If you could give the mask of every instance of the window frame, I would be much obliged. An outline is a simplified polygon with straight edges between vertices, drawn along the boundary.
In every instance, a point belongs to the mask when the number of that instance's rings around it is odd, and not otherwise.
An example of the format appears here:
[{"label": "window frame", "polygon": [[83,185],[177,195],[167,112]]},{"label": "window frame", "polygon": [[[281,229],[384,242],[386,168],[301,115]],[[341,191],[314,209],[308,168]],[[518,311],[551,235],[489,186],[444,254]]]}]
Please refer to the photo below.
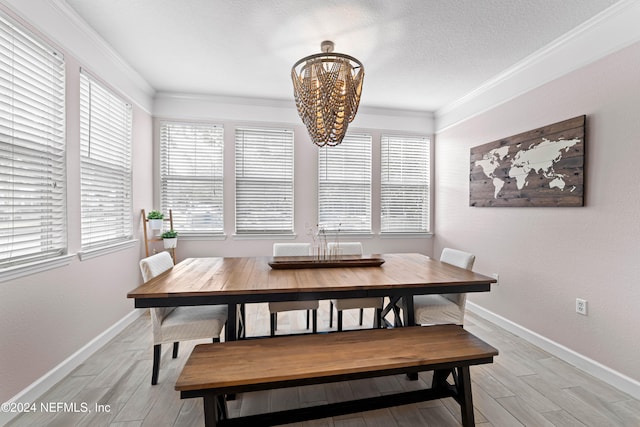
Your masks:
[{"label": "window frame", "polygon": [[[10,179],[1,184],[10,200],[19,202],[11,203],[8,209],[0,210],[0,220],[6,214],[6,224],[11,233],[4,245],[0,239],[0,250],[8,254],[0,264],[0,282],[69,264],[72,256],[68,254],[66,193],[67,189],[66,165],[66,65],[63,55],[38,35],[0,11],[0,53],[7,59],[0,68],[0,77],[3,73],[10,78],[3,79],[0,85],[0,103],[4,102],[6,107],[0,115],[0,130],[6,129],[4,135],[0,132],[0,168]],[[16,222],[21,221],[20,229],[28,232],[16,234]],[[24,236],[16,247],[15,236]],[[19,220],[15,217],[18,206],[21,211]],[[32,235],[36,240],[23,239]],[[34,245],[30,241],[40,242]]]},{"label": "window frame", "polygon": [[[167,213],[171,208],[173,215],[174,228],[179,232],[181,237],[200,237],[225,238],[225,211],[224,147],[224,125],[218,123],[183,120],[162,120],[159,124],[159,145],[160,183],[159,187],[161,211]],[[207,156],[219,161],[211,164],[214,168],[211,174],[205,174],[199,173],[202,167],[201,163],[191,165],[192,169],[185,175],[169,174],[171,160],[164,134],[170,128],[180,126],[182,132],[199,132],[192,135],[193,139],[189,140],[187,135],[183,135],[184,142],[193,142],[195,149],[201,147],[200,154],[195,153],[195,157]],[[199,212],[200,206],[191,213],[182,214],[180,206],[171,201],[167,190],[169,183],[172,179],[176,181],[192,181],[195,187],[198,182],[201,187],[219,193],[210,199],[210,212]],[[180,226],[181,221],[194,223],[194,216],[201,215],[204,219],[208,215],[215,215],[215,211],[220,218],[214,222],[220,224],[220,228],[214,227],[208,229],[204,227],[185,228]],[[184,162],[189,161],[183,153],[176,153],[176,161]],[[205,145],[207,136],[206,132],[212,133],[209,137],[212,144],[209,151]],[[203,199],[192,199],[197,202]],[[182,157],[179,161],[178,154]]]},{"label": "window frame", "polygon": [[[334,146],[326,146],[318,148],[317,177],[317,213],[318,227],[323,229],[328,235],[344,234],[355,236],[373,236],[372,212],[373,194],[373,137],[371,133],[347,132],[341,144]],[[323,206],[331,204],[335,206],[335,191],[323,190],[323,186],[346,187],[344,181],[350,174],[354,181],[350,184],[351,190],[351,196],[345,195],[343,203],[339,209],[348,211],[347,200],[353,200],[352,196],[359,193],[365,200],[363,206],[366,205],[364,227],[358,228],[348,226],[344,216],[338,219],[339,213],[323,213]],[[331,179],[325,176],[327,172],[322,163],[335,165],[339,162],[346,167],[352,166],[368,168],[367,179],[357,181],[354,174],[346,173]],[[362,144],[361,149],[365,149],[364,156],[358,160],[358,165],[354,164],[353,157],[350,162],[345,156],[335,157],[346,150],[350,150],[354,144]],[[327,197],[326,202],[322,203],[324,191],[332,193],[332,198]],[[356,153],[352,151],[346,154],[352,156]],[[328,161],[329,156],[334,156],[332,160]],[[360,187],[361,191],[356,190]]]},{"label": "window frame", "polygon": [[[82,260],[130,247],[135,243],[133,232],[133,163],[132,155],[133,115],[132,105],[122,96],[86,70],[81,68],[79,77],[80,83],[80,205],[81,221],[80,240],[81,248],[79,255]],[[111,184],[119,190],[101,190]],[[90,192],[98,193],[89,198]]]},{"label": "window frame", "polygon": [[[234,237],[239,239],[248,238],[265,238],[282,237],[287,238],[295,236],[295,166],[294,162],[295,156],[294,148],[295,136],[293,129],[257,126],[240,126],[235,128],[234,138],[235,152],[235,205],[234,210],[235,214]],[[259,157],[257,153],[252,157],[245,158],[250,163],[245,162],[244,151],[245,137],[256,139],[247,141],[249,149],[258,149],[258,139],[268,140],[270,144],[278,143],[283,145],[278,149],[283,156],[276,160],[270,158],[269,152],[264,152]],[[262,216],[266,211],[271,213],[266,222],[266,227],[249,227],[250,219],[250,210],[254,210]],[[253,191],[262,196],[252,200],[250,196],[245,200],[245,190],[247,194]],[[267,210],[259,208],[269,203],[274,203],[277,209]],[[274,218],[281,218],[284,212],[287,221],[279,221]],[[256,204],[257,208],[246,208],[251,202]],[[287,200],[277,203],[278,196]],[[273,199],[264,196],[272,192]],[[265,182],[269,182],[273,185],[265,186]],[[279,222],[283,227],[275,227]],[[246,170],[248,174],[242,177]]]},{"label": "window frame", "polygon": [[[416,135],[383,133],[380,140],[380,237],[423,237],[432,235],[432,166],[431,162],[432,156],[432,138],[427,135]],[[397,194],[398,189],[405,188],[412,189],[414,193],[416,188],[424,187],[423,202],[421,209],[423,217],[420,221],[424,224],[424,228],[394,228],[385,226],[385,207],[386,203],[385,190],[386,186],[396,188],[391,192]],[[422,155],[424,156],[424,170],[418,172],[422,177],[416,177],[415,165],[408,164],[407,174],[400,172],[402,182],[398,182],[397,177],[395,182],[386,182],[385,173],[387,177],[392,173],[388,168],[389,145],[392,141],[397,144],[424,144],[424,153],[418,153],[419,148],[411,147],[406,154],[402,149],[394,154],[399,157],[402,162],[405,156],[410,162]],[[421,184],[418,179],[424,179]],[[399,168],[403,168],[402,163]]]}]

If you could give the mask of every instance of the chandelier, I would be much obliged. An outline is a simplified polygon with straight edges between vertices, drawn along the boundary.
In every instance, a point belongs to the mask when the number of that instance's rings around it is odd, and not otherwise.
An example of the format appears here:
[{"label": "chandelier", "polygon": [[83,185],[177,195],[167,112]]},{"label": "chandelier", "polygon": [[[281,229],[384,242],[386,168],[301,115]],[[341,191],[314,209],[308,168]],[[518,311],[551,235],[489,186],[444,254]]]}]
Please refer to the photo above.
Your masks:
[{"label": "chandelier", "polygon": [[359,104],[364,76],[364,68],[361,62],[350,56],[338,53],[333,53],[334,43],[330,41],[322,41],[321,46],[321,53],[308,56],[296,62],[292,68],[291,75],[294,88],[294,95],[298,113],[306,127],[313,143],[321,147],[326,145],[333,146],[340,144],[345,136],[349,124],[355,117]]}]

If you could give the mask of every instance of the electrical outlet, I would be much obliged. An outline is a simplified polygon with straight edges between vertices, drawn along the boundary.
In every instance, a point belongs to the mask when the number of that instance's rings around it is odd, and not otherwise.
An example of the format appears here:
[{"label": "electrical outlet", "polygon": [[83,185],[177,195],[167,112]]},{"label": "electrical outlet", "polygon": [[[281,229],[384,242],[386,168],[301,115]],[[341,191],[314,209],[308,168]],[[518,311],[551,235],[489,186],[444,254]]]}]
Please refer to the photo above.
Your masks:
[{"label": "electrical outlet", "polygon": [[492,276],[497,282],[494,284],[498,285],[500,284],[499,279],[499,274],[497,273],[493,273]]},{"label": "electrical outlet", "polygon": [[587,300],[579,298],[576,298],[576,313],[587,316]]}]

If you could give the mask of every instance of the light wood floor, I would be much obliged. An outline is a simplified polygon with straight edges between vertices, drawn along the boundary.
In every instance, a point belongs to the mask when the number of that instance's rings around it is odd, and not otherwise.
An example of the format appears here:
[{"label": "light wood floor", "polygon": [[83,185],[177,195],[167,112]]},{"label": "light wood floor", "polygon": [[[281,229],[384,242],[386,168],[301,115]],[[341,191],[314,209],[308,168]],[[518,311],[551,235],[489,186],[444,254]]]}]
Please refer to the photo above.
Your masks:
[{"label": "light wood floor", "polygon": [[[493,364],[471,367],[471,373],[476,425],[486,427],[537,426],[640,426],[640,402],[558,359],[495,325],[468,313],[464,327],[501,351]],[[53,388],[37,402],[38,412],[20,415],[9,426],[104,426],[117,427],[152,426],[204,426],[201,399],[181,400],[173,386],[195,342],[182,343],[179,359],[171,359],[171,345],[164,346],[158,386],[150,386],[152,350],[149,314],[143,316]],[[418,382],[407,381],[403,375],[382,378],[244,394],[229,403],[230,416],[318,404],[412,389],[430,384],[430,373],[422,373]],[[460,426],[459,406],[452,398],[302,423],[297,426],[373,427],[414,426]],[[269,326],[266,304],[247,305],[247,319],[249,335],[267,335]],[[279,332],[304,331],[304,312],[279,314]],[[328,330],[328,302],[323,301],[318,314],[320,330]],[[39,406],[41,402],[68,404],[57,413],[44,413]],[[348,329],[357,327],[357,310],[345,311],[345,324]],[[374,313],[365,310],[365,318],[370,326]],[[79,412],[71,412],[69,405],[75,403]],[[101,405],[102,412],[96,411],[96,404]],[[83,412],[83,404],[92,412]]]}]

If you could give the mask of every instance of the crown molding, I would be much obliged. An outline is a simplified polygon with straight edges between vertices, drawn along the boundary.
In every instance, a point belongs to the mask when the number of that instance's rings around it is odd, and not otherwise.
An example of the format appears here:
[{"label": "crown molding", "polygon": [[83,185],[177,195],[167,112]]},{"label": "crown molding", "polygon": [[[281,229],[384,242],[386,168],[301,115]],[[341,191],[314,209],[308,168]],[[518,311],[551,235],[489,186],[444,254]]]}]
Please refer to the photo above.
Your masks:
[{"label": "crown molding", "polygon": [[[297,112],[294,99],[274,99],[187,93],[171,92],[162,91],[155,94],[153,117],[180,119],[188,118],[199,119],[206,119],[217,118],[218,120],[257,121],[284,123],[302,125]],[[432,134],[434,117],[432,112],[424,111],[394,109],[369,106],[361,106],[350,128],[402,130],[424,134]]]},{"label": "crown molding", "polygon": [[492,78],[468,94],[436,111],[435,117],[436,125],[436,134],[507,102],[529,91],[583,67],[640,40],[640,3],[636,0],[622,0],[602,12],[506,70]]},{"label": "crown molding", "polygon": [[150,85],[63,0],[2,0],[4,4],[20,19],[48,38],[62,50],[72,56],[84,67],[88,69],[122,93],[134,103],[150,114],[153,107],[153,98],[155,91]]}]

